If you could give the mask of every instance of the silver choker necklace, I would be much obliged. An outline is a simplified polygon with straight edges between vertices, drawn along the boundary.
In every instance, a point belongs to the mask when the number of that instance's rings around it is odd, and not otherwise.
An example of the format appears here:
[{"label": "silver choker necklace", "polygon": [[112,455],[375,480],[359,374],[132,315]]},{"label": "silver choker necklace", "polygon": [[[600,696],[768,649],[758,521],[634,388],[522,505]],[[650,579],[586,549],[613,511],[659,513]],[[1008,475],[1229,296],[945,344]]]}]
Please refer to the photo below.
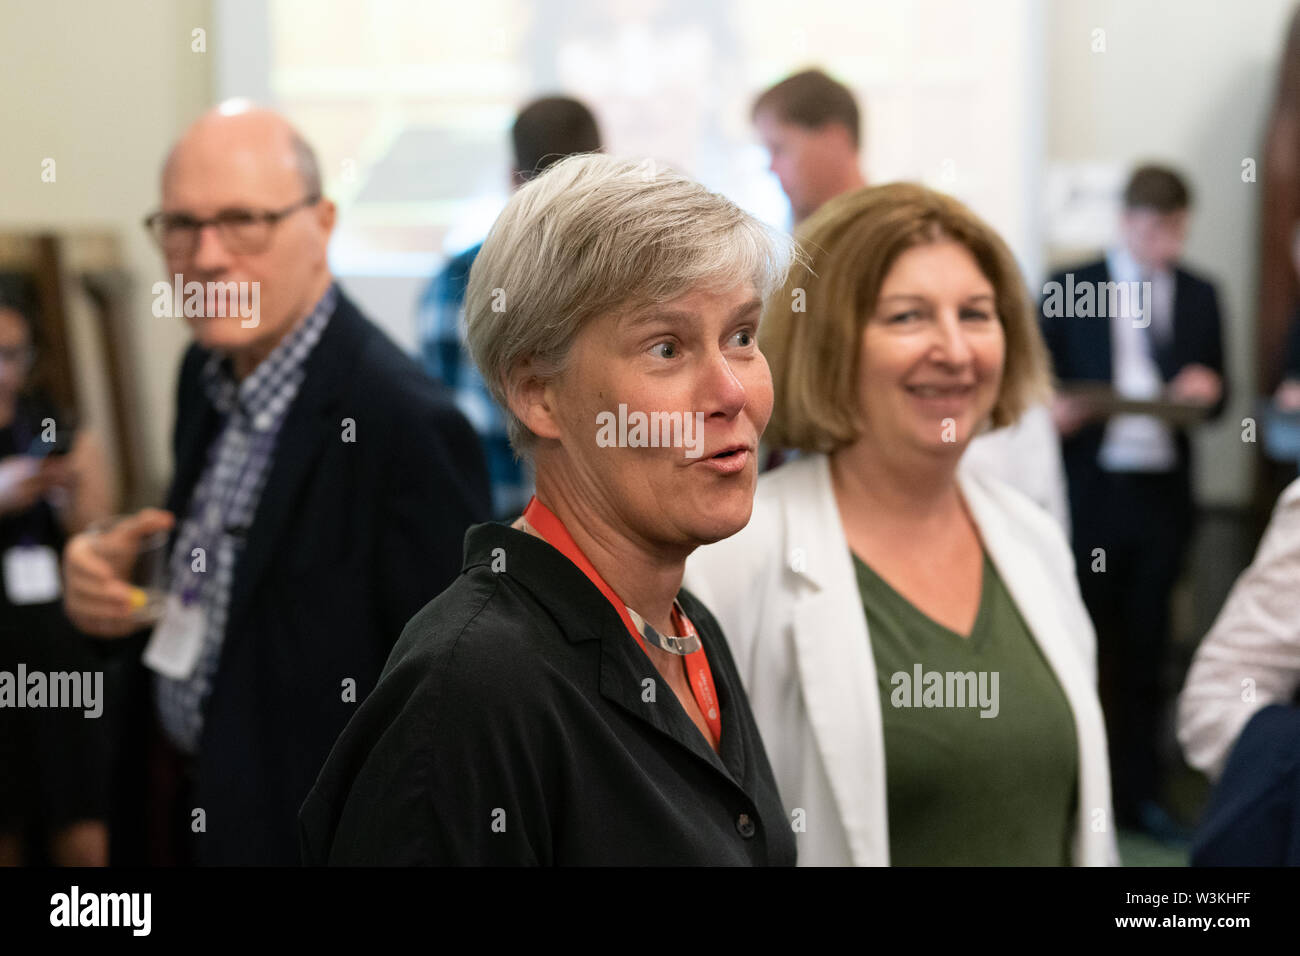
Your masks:
[{"label": "silver choker necklace", "polygon": [[[688,633],[682,636],[661,634],[632,608],[628,607],[627,610],[633,623],[646,641],[669,653],[680,656],[686,656],[701,649],[701,641],[694,628],[689,626]],[[675,599],[674,608],[683,622],[688,620]]]}]

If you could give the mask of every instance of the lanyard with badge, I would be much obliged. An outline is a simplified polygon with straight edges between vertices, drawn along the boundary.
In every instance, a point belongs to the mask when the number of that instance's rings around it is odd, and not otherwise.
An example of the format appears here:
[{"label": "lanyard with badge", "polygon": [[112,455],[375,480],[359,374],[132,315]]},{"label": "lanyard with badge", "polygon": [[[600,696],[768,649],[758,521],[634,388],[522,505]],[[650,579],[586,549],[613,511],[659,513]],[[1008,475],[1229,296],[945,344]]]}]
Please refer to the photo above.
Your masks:
[{"label": "lanyard with badge", "polygon": [[[61,594],[61,579],[58,566],[58,556],[54,548],[39,542],[36,533],[26,532],[19,537],[19,544],[5,551],[3,558],[3,576],[5,593],[10,603],[15,606],[46,604],[57,601]],[[16,414],[12,426],[15,447],[22,450],[28,442],[28,429],[20,414]],[[36,526],[40,519],[34,507],[18,518],[20,524],[29,527]]]},{"label": "lanyard with badge", "polygon": [[691,690],[715,742],[721,739],[721,721],[714,683],[708,661],[697,632],[675,600],[671,620],[682,636],[661,634],[638,614],[621,601],[580,550],[560,520],[534,496],[524,510],[523,517],[546,541],[558,550],[584,573],[612,605],[641,649],[645,652],[647,640],[669,653],[683,657],[690,680]]},{"label": "lanyard with badge", "polygon": [[[173,578],[177,583],[185,572],[192,579],[182,588],[170,587],[163,614],[152,634],[143,656],[144,663],[156,672],[174,680],[186,680],[192,675],[203,650],[207,621],[202,596],[202,580],[192,568],[189,554],[180,552],[181,543],[209,543],[219,540],[219,535],[228,530],[222,526],[235,501],[252,494],[251,477],[253,462],[267,459],[274,444],[279,424],[264,412],[256,419],[254,445],[246,450],[240,470],[235,476],[224,501],[207,500],[197,519],[191,518],[185,524],[190,527],[197,526],[193,533],[178,532],[176,545],[178,551],[172,557]],[[220,440],[213,444],[205,471],[214,475],[215,460],[219,453]]]}]

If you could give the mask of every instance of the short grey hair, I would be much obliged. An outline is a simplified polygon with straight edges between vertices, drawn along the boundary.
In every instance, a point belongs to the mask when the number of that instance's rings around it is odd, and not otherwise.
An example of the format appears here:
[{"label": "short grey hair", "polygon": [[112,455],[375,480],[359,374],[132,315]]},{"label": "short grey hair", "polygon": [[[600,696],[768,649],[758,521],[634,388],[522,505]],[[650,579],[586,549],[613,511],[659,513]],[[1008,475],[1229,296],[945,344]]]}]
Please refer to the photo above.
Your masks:
[{"label": "short grey hair", "polygon": [[495,222],[471,268],[465,300],[469,350],[503,415],[515,455],[527,457],[537,437],[512,413],[507,398],[510,374],[524,362],[531,362],[536,373],[550,378],[563,370],[575,338],[589,320],[601,314],[670,301],[700,286],[722,289],[749,280],[764,301],[782,286],[796,250],[792,240],[746,213],[728,199],[653,161],[621,160],[597,153],[565,158],[518,190]]}]

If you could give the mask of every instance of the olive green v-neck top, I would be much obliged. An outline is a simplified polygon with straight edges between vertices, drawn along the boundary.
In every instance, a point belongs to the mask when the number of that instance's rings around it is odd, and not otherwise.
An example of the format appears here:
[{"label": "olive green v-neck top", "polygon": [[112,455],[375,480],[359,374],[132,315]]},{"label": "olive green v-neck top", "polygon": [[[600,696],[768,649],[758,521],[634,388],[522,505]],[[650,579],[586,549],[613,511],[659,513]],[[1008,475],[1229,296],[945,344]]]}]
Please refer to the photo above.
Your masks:
[{"label": "olive green v-neck top", "polygon": [[855,555],[853,559],[877,672],[885,746],[890,856],[892,865],[1069,865],[1076,816],[1078,753],[1072,712],[1063,691],[988,556],[984,556],[981,601],[972,633],[966,638],[926,616]]}]

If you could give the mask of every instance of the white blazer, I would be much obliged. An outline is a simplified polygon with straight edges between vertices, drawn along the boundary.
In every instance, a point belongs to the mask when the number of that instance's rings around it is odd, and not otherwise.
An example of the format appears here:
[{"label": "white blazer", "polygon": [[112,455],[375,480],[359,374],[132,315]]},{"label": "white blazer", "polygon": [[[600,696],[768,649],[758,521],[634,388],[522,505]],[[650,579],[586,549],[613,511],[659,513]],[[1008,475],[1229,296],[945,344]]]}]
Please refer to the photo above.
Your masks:
[{"label": "white blazer", "polygon": [[1300,683],[1300,479],[1291,483],[1280,496],[1253,562],[1236,581],[1214,624],[1197,649],[1178,702],[1177,734],[1188,763],[1217,781],[1244,726],[1258,710],[1272,703],[1290,703]]},{"label": "white blazer", "polygon": [[[733,652],[797,838],[799,865],[889,865],[885,752],[876,670],[851,557],[832,490],[828,458],[813,454],[761,477],[750,524],[735,536],[699,550],[688,560],[685,585],[713,611]],[[1095,685],[1095,635],[1077,587],[1071,551],[1054,519],[1017,491],[972,469],[960,468],[959,486],[989,555],[1058,680],[1073,711],[1079,754],[1077,822],[1072,847],[1076,865],[1117,865],[1106,737]]]}]

